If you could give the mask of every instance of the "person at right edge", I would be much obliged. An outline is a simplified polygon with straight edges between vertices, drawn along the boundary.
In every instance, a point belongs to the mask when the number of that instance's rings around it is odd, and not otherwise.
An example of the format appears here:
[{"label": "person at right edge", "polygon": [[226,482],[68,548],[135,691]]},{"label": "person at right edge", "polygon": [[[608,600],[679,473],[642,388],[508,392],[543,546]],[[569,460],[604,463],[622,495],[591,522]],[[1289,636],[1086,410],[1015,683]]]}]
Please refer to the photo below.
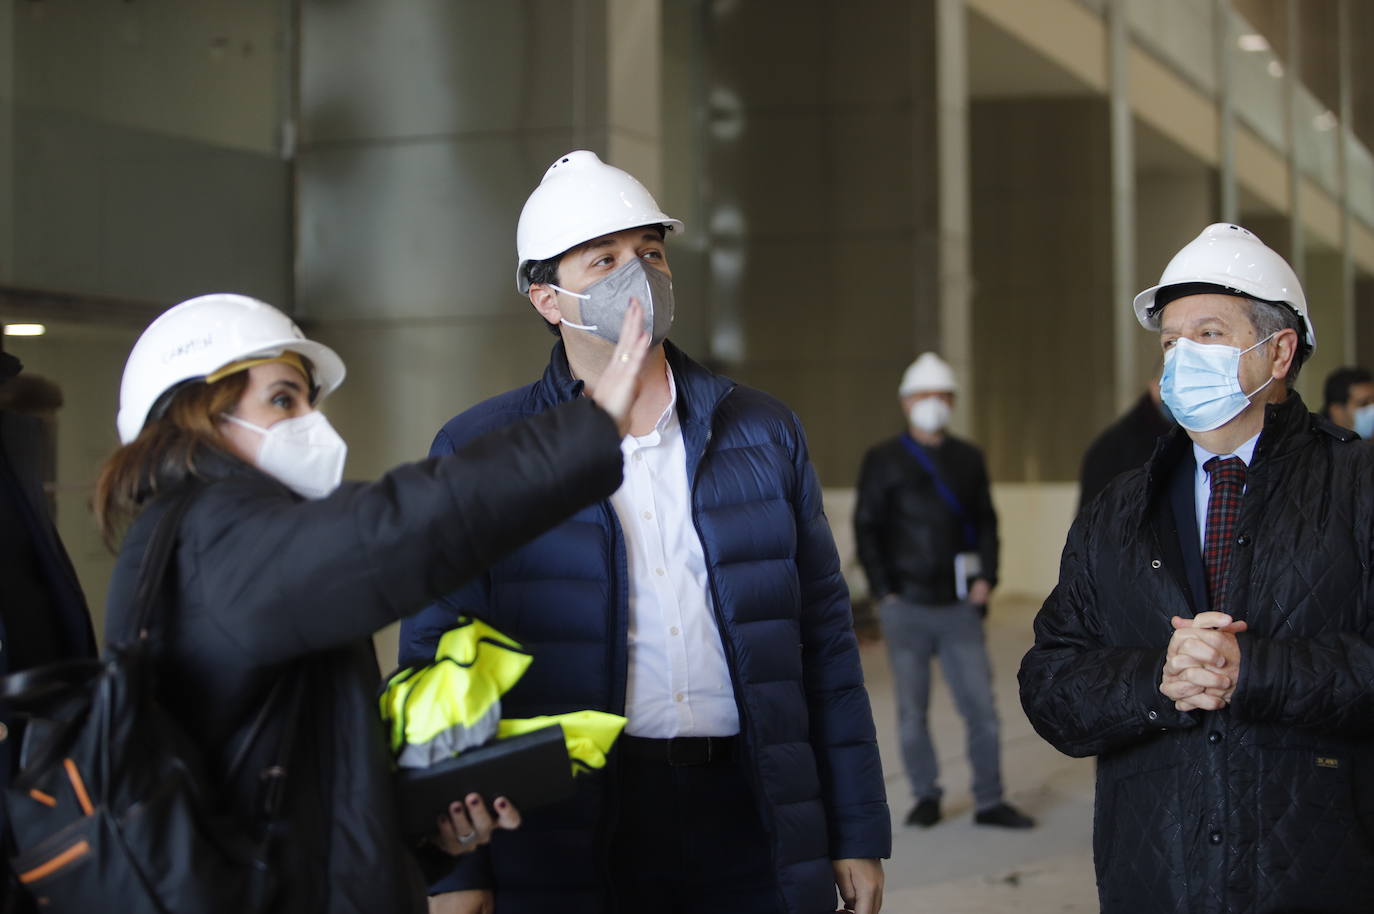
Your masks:
[{"label": "person at right edge", "polygon": [[1163,439],[1147,466],[1115,479],[1074,521],[1064,550],[1058,584],[1034,620],[1035,641],[1020,669],[1021,703],[1038,733],[1068,756],[1097,756],[1093,858],[1103,914],[1248,914],[1369,912],[1374,904],[1374,517],[1374,446],[1308,410],[1291,386],[1316,343],[1305,295],[1290,265],[1245,228],[1225,223],[1210,226],[1169,261],[1159,283],[1134,298],[1140,324],[1158,333],[1164,355],[1161,396],[1182,428]]},{"label": "person at right edge", "polygon": [[903,761],[916,803],[905,824],[929,828],[941,819],[938,765],[928,723],[932,660],[938,656],[956,706],[966,725],[976,824],[1021,829],[1033,827],[1034,821],[1004,800],[1000,766],[999,730],[983,628],[989,596],[997,580],[999,549],[997,522],[982,454],[976,447],[946,433],[956,388],[953,370],[936,353],[926,352],[908,367],[897,391],[910,426],[904,434],[873,447],[862,462],[854,520],[857,550],[879,611],[896,690]]}]

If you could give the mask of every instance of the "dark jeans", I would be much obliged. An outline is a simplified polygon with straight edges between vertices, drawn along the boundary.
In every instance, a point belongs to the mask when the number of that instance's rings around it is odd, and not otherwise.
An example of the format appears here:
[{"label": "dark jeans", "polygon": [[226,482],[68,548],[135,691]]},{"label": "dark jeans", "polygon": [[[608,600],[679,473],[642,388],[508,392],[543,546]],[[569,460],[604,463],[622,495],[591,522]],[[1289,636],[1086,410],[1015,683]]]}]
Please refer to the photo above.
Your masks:
[{"label": "dark jeans", "polygon": [[762,826],[742,763],[734,760],[690,767],[673,767],[661,762],[621,759],[620,817],[611,850],[612,881],[619,914],[781,914],[783,909],[771,853],[772,841]]},{"label": "dark jeans", "polygon": [[905,767],[915,799],[940,799],[942,792],[938,784],[938,765],[928,726],[928,712],[932,660],[938,655],[942,670],[967,731],[967,750],[973,774],[972,791],[976,809],[984,810],[1003,801],[1000,767],[999,727],[991,685],[991,669],[986,650],[979,608],[965,602],[931,607],[894,598],[881,604],[880,613],[898,704],[899,730]]}]

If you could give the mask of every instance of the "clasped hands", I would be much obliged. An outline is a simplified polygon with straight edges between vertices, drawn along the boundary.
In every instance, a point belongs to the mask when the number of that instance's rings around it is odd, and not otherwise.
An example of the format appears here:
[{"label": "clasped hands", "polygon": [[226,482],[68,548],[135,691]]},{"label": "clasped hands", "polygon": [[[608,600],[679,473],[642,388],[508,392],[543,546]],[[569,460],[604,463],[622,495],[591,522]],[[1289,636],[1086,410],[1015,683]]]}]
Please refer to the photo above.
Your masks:
[{"label": "clasped hands", "polygon": [[1175,616],[1170,620],[1174,630],[1168,646],[1159,692],[1174,701],[1176,710],[1220,710],[1228,705],[1238,683],[1241,657],[1236,635],[1246,630],[1246,622],[1236,620],[1224,613],[1209,611],[1190,619]]}]

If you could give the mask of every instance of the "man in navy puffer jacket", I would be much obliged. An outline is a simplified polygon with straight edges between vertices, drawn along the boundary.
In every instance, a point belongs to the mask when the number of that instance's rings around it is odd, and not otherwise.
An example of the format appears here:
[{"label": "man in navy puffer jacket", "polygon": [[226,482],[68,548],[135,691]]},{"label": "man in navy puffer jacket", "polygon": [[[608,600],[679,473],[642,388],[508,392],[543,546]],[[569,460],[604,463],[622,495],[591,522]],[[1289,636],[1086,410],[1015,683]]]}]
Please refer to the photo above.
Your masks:
[{"label": "man in navy puffer jacket", "polygon": [[459,612],[483,617],[524,644],[536,659],[503,701],[503,717],[526,717],[592,708],[626,715],[629,721],[605,772],[580,779],[577,796],[557,806],[528,812],[523,828],[462,861],[452,875],[431,888],[433,912],[737,912],[747,914],[819,914],[836,910],[836,887],[850,911],[877,914],[891,832],[881,769],[846,589],[799,420],[777,400],[709,372],[665,341],[674,307],[664,239],[681,228],[633,177],[582,150],[559,158],[524,206],[518,232],[518,286],[560,339],[542,380],[479,404],[446,424],[430,453],[448,453],[470,439],[582,395],[601,376],[627,308],[641,308],[653,341],[625,441],[625,483],[619,491],[497,563],[484,578],[406,621],[401,662],[423,662]]}]

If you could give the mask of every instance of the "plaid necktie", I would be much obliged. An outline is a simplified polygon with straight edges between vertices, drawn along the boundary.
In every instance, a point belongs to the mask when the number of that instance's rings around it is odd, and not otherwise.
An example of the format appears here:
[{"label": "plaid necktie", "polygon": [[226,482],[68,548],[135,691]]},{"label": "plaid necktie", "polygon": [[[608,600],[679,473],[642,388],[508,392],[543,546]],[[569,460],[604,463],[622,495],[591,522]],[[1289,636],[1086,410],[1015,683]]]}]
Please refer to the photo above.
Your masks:
[{"label": "plaid necktie", "polygon": [[1210,477],[1210,495],[1206,515],[1206,527],[1203,553],[1210,607],[1215,611],[1226,612],[1226,585],[1234,538],[1234,532],[1240,513],[1242,496],[1246,478],[1246,465],[1239,457],[1220,458],[1215,456],[1203,465]]}]

